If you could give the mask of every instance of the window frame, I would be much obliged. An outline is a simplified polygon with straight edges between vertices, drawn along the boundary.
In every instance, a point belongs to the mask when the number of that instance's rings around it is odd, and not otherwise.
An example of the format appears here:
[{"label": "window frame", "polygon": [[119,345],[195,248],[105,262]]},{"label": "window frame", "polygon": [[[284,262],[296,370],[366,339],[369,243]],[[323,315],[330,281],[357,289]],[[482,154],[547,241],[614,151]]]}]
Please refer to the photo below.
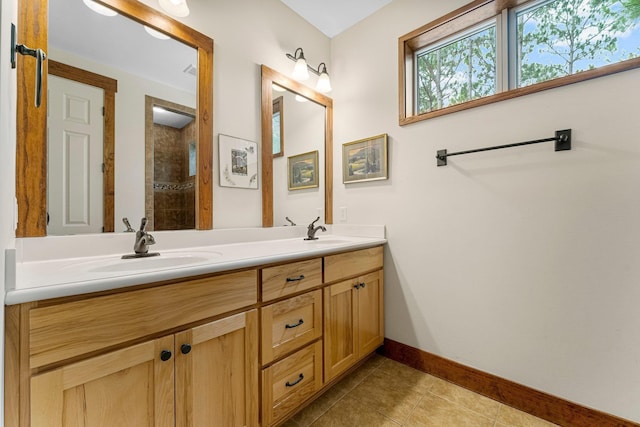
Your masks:
[{"label": "window frame", "polygon": [[[515,40],[507,35],[512,31],[504,31],[504,25],[513,26],[515,20],[510,19],[511,9],[524,7],[528,4],[535,4],[539,0],[476,0],[403,36],[398,39],[399,93],[399,125],[403,126],[440,116],[555,88],[640,67],[640,57],[634,58],[519,88],[512,88],[512,82],[515,81],[514,69],[515,65],[507,64],[503,55],[514,56]],[[495,94],[419,114],[416,113],[417,107],[415,100],[417,92],[414,76],[416,67],[415,54],[427,45],[436,43],[492,18],[496,18],[497,46],[496,59],[497,65],[496,76],[502,76],[496,83],[497,90],[503,89]]]}]

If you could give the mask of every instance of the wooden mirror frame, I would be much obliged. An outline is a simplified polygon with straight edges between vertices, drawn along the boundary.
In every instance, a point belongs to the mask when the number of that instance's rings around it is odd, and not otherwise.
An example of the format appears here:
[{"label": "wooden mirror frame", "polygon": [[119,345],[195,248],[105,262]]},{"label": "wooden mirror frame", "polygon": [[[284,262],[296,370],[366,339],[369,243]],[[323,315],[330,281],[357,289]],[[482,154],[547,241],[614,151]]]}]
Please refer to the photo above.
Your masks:
[{"label": "wooden mirror frame", "polygon": [[[46,235],[47,217],[46,199],[47,165],[46,122],[47,108],[35,108],[33,100],[35,91],[34,79],[36,63],[35,59],[18,55],[17,80],[16,174],[16,195],[18,211],[18,223],[15,237],[37,237]],[[198,62],[197,97],[196,110],[197,130],[196,229],[211,229],[213,222],[213,188],[212,173],[213,149],[213,40],[205,35],[136,0],[97,0],[97,2],[116,10],[121,14],[140,23],[170,35],[175,39],[197,50]],[[48,49],[48,0],[19,0],[17,37],[18,43],[34,48]],[[44,62],[42,105],[47,106],[47,61]],[[113,183],[105,182],[105,188],[113,187]],[[104,164],[114,164],[112,158]]]},{"label": "wooden mirror frame", "polygon": [[262,64],[261,71],[261,92],[262,154],[262,221],[263,227],[273,227],[273,161],[272,126],[273,104],[272,85],[276,84],[294,93],[301,95],[318,104],[325,107],[325,145],[324,149],[325,161],[324,173],[325,185],[325,205],[324,210],[325,224],[333,224],[333,103],[332,99]]}]

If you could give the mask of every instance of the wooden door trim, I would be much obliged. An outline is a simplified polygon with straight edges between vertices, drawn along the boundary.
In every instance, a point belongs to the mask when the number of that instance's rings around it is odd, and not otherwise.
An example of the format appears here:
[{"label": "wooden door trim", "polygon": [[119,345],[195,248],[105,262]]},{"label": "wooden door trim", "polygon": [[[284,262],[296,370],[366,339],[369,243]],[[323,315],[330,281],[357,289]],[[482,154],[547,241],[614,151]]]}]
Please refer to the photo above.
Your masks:
[{"label": "wooden door trim", "polygon": [[103,117],[103,162],[104,166],[103,181],[103,232],[115,232],[114,213],[115,157],[115,94],[117,91],[117,80],[95,73],[91,72],[53,60],[49,60],[48,74],[85,84],[104,90],[103,91],[104,112]]}]

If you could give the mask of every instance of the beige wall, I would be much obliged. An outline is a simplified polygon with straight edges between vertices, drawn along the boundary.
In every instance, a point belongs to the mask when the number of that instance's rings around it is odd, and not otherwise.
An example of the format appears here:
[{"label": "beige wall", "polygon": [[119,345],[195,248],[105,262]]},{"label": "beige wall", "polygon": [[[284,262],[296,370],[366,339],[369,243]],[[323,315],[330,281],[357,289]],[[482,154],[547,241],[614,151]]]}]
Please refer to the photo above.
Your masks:
[{"label": "beige wall", "polygon": [[[474,109],[402,127],[398,127],[397,38],[466,3],[466,0],[394,0],[389,6],[332,40],[332,75],[335,112],[335,159],[340,159],[340,144],[381,133],[389,133],[390,180],[364,184],[342,185],[339,166],[334,171],[334,207],[347,207],[349,223],[385,223],[389,242],[385,262],[386,337],[581,404],[640,422],[638,399],[640,344],[636,338],[640,327],[639,299],[640,257],[640,164],[639,125],[640,70],[635,70]],[[435,154],[438,149],[461,150],[548,137],[564,128],[573,128],[573,151],[555,153],[551,143],[451,158],[447,167],[436,168]]]}]

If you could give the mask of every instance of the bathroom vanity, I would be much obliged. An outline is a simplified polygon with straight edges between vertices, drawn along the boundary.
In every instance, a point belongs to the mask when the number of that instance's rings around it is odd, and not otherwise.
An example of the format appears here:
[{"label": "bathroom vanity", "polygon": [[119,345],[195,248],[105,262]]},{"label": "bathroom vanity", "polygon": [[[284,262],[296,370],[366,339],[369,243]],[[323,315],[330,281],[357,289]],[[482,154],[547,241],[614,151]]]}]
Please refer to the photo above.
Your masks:
[{"label": "bathroom vanity", "polygon": [[[26,284],[8,292],[6,312],[6,426],[74,426],[79,425],[148,426],[269,426],[281,423],[374,351],[383,341],[383,238],[323,236],[316,242],[303,242],[301,238],[213,246],[207,249],[220,255],[215,259],[160,271],[115,273],[117,263],[105,268],[101,279],[87,277],[65,285],[48,284],[46,290]],[[95,269],[101,259],[71,263],[79,269]],[[23,272],[24,283],[36,279]]]}]

